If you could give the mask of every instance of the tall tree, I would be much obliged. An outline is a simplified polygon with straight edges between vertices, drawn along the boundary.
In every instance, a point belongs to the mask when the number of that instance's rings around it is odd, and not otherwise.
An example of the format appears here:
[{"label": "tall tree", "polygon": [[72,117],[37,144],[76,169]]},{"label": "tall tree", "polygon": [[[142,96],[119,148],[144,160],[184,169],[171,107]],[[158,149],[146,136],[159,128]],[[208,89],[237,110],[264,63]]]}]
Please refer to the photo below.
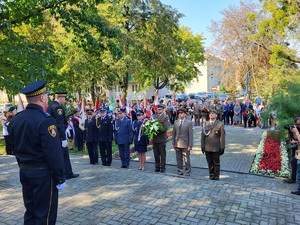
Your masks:
[{"label": "tall tree", "polygon": [[[259,10],[259,5],[249,2],[241,1],[239,6],[229,6],[229,8],[222,11],[224,17],[220,22],[213,21],[210,27],[210,31],[215,39],[208,51],[210,54],[224,61],[223,71],[219,75],[222,81],[222,84],[226,87],[226,91],[235,93],[239,86],[244,89],[246,88],[246,75],[247,73],[250,79],[248,90],[252,91],[257,94],[266,94],[272,91],[273,86],[271,82],[275,82],[275,78],[271,79],[268,74],[271,67],[269,62],[271,52],[261,45],[270,46],[273,40],[268,38],[252,39],[252,35],[256,34],[258,28],[257,24],[266,16]],[[266,86],[267,81],[270,85]]]}]

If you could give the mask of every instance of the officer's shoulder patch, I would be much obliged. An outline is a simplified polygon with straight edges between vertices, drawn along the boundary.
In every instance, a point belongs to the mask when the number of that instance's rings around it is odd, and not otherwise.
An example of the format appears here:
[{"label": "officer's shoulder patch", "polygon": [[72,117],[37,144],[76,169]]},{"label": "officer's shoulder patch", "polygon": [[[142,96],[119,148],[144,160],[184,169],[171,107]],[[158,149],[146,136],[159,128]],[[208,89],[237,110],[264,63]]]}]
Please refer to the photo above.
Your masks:
[{"label": "officer's shoulder patch", "polygon": [[57,110],[57,114],[60,115],[64,114],[63,113],[63,109],[62,108],[58,108]]},{"label": "officer's shoulder patch", "polygon": [[55,125],[51,125],[48,127],[48,131],[49,133],[52,137],[56,137],[56,132],[57,134],[56,130],[56,126]]}]

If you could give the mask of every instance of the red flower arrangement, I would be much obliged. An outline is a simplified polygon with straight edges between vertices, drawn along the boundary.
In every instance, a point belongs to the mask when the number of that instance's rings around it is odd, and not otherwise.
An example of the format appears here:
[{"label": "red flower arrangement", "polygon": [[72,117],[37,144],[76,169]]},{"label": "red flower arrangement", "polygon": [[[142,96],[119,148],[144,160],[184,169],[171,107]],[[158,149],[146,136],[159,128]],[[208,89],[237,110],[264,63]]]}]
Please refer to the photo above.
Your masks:
[{"label": "red flower arrangement", "polygon": [[259,166],[259,170],[271,170],[274,174],[278,173],[281,169],[281,143],[278,141],[271,138],[269,134],[267,134],[264,144],[264,152],[263,152],[261,161]]},{"label": "red flower arrangement", "polygon": [[205,106],[202,110],[202,112],[208,112],[208,108],[206,107]]}]

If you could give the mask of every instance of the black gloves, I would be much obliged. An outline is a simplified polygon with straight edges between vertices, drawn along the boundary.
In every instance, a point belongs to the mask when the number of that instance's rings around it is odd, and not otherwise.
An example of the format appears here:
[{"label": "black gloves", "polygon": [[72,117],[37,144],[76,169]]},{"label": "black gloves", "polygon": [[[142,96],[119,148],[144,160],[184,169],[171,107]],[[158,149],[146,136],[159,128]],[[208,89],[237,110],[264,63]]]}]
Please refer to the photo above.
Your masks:
[{"label": "black gloves", "polygon": [[205,148],[201,148],[203,154],[205,154]]},{"label": "black gloves", "polygon": [[224,149],[220,149],[219,152],[220,155],[223,155],[224,153]]}]

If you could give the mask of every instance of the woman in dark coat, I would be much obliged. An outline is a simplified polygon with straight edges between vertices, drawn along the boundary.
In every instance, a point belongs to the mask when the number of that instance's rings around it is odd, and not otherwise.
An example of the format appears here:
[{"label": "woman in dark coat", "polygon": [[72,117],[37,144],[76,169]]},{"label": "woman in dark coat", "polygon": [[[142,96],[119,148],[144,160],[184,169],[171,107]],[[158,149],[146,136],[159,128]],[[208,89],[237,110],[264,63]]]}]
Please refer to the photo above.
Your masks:
[{"label": "woman in dark coat", "polygon": [[145,170],[145,164],[146,158],[147,146],[149,142],[149,140],[147,136],[143,135],[141,128],[144,123],[144,115],[143,111],[139,110],[138,110],[136,116],[137,114],[137,120],[133,123],[134,141],[134,150],[138,152],[139,164],[140,162],[139,170]]}]

